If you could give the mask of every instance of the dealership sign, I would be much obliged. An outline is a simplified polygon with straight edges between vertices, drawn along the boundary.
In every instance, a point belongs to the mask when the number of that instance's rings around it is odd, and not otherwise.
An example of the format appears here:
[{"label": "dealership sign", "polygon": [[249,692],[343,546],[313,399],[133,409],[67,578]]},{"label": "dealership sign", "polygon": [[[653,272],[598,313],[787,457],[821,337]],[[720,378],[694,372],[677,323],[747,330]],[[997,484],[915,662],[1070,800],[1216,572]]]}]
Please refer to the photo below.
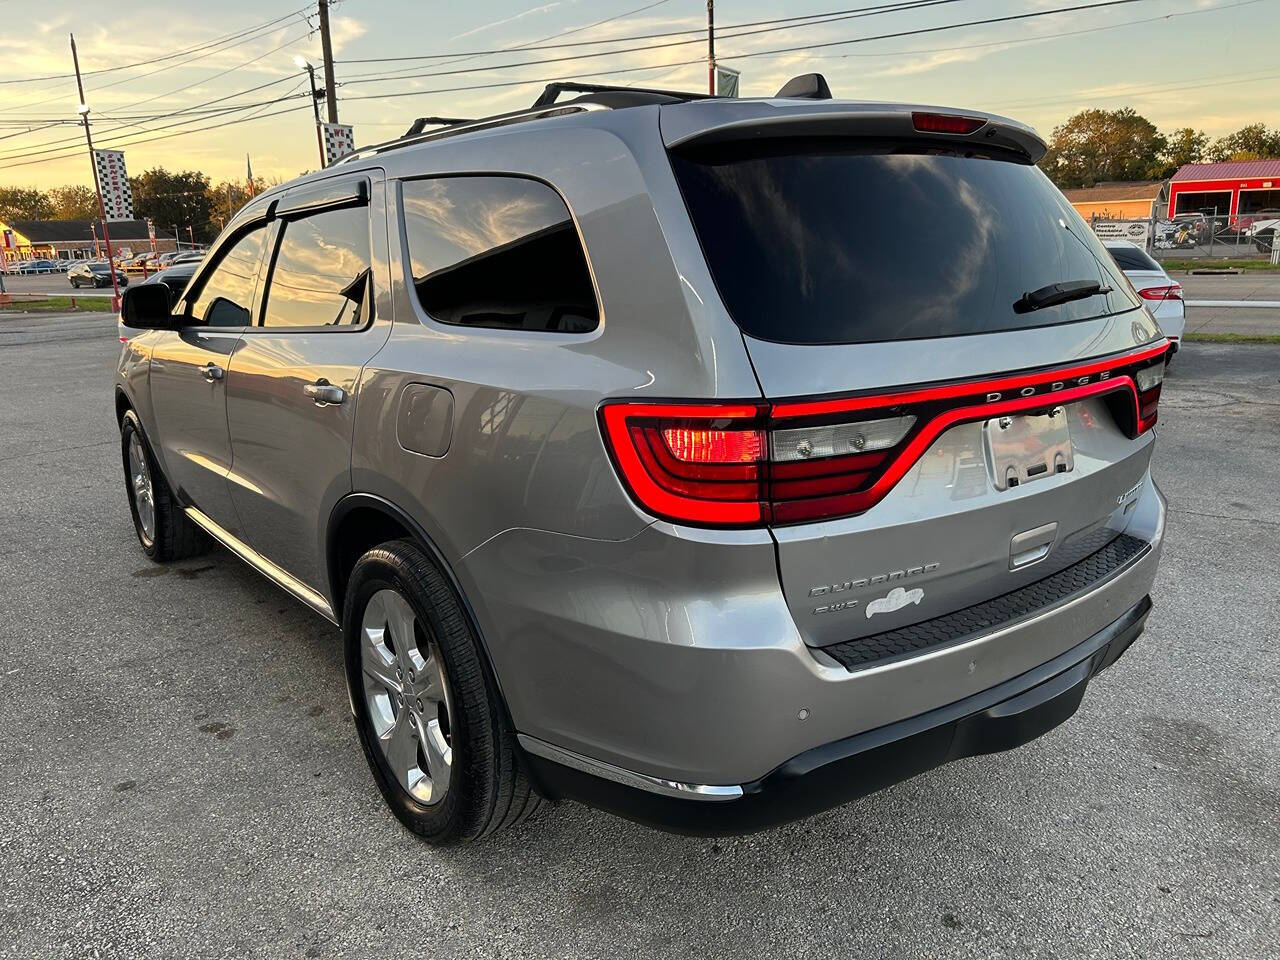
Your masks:
[{"label": "dealership sign", "polygon": [[1094,231],[1098,237],[1104,240],[1127,240],[1140,247],[1147,247],[1150,234],[1150,225],[1148,221],[1133,221],[1097,220],[1092,223]]},{"label": "dealership sign", "polygon": [[353,129],[350,125],[331,123],[322,123],[321,127],[325,153],[326,166],[332,164],[343,157],[354,152],[354,142]]},{"label": "dealership sign", "polygon": [[134,220],[132,197],[123,152],[110,150],[93,150],[94,162],[100,191],[107,221]]}]

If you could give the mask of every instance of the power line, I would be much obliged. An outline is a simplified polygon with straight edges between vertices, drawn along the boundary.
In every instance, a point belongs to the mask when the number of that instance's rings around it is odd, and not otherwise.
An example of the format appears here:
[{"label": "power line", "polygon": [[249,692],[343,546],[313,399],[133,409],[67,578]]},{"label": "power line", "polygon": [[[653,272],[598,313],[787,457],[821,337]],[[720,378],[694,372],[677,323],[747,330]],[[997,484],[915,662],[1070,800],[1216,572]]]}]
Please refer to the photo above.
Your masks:
[{"label": "power line", "polygon": [[[245,35],[271,25],[293,18],[310,10],[309,5],[285,15],[240,31],[218,37],[213,40],[165,55],[138,62],[93,70],[82,71],[82,76],[98,75],[152,65],[159,62],[176,59]],[[75,73],[37,77],[17,78],[0,80],[0,84],[13,84],[68,79],[75,78]]]},{"label": "power line", "polygon": [[[301,104],[281,110],[248,117],[235,119],[190,130],[185,130],[137,140],[113,142],[111,146],[116,149],[178,137],[234,125],[283,115],[305,109],[310,110],[309,105]],[[55,160],[64,159],[79,155],[80,151],[63,152],[58,156],[0,164],[0,169],[9,169],[37,163],[45,163]]]},{"label": "power line", "polygon": [[[135,102],[134,106],[179,93],[196,86],[201,85],[256,62],[295,43],[313,32],[309,31],[261,54],[213,75],[172,90]],[[100,131],[105,135],[133,126],[141,127],[148,130],[144,123],[176,116],[184,110],[129,119],[112,114],[99,114],[106,120],[115,121],[121,125]],[[28,147],[52,147],[62,143],[78,141],[79,136],[43,141],[28,145]],[[256,106],[260,104],[239,105],[234,109],[241,109]],[[265,102],[270,103],[280,102],[278,98]],[[286,77],[277,82],[282,82],[290,78]],[[228,110],[212,111],[222,113]]]},{"label": "power line", "polygon": [[[535,50],[558,49],[578,46],[608,44],[698,34],[697,43],[706,35],[706,26],[694,28],[557,44],[548,44],[538,41],[498,49],[392,57],[338,60],[334,62],[344,64],[412,61],[456,57],[481,57],[517,50]],[[910,0],[898,0],[896,2],[795,16],[746,22],[723,26],[721,30],[736,30],[748,27],[793,23],[803,20],[816,20],[822,18],[897,7],[909,8],[915,4]],[[556,36],[561,36],[609,22],[605,20]]]},{"label": "power line", "polygon": [[[343,84],[381,82],[388,80],[421,78],[483,72],[598,58],[637,52],[645,52],[703,43],[705,38],[704,34],[688,39],[548,58],[467,68],[437,71],[401,76],[369,74],[347,78]],[[826,19],[799,24],[779,25],[734,33],[722,32],[720,38],[729,40],[741,37],[784,30],[797,29],[834,22],[896,12],[910,11],[969,0],[899,0],[896,2],[861,8],[835,16],[823,15]],[[1113,2],[1143,2],[1143,0],[1113,0]]]},{"label": "power line", "polygon": [[[169,129],[187,124],[200,122],[218,116],[224,116],[250,109],[259,109],[292,99],[298,99],[306,95],[290,93],[274,99],[257,104],[228,106],[218,111],[213,111],[204,116],[190,117],[156,127],[144,128],[142,132]],[[67,148],[60,146],[48,146],[43,149],[11,152],[0,157],[0,161],[45,157],[51,160],[61,158],[50,154],[62,154]],[[105,134],[122,130],[124,126],[117,126],[101,132]],[[298,84],[293,76],[285,79],[295,80],[295,90]],[[120,146],[132,145],[121,141]],[[126,134],[123,136],[135,136],[138,134]],[[127,124],[126,126],[137,126],[137,124]],[[144,140],[131,142],[149,142]]]},{"label": "power line", "polygon": [[1238,2],[1224,3],[1194,9],[1162,14],[1156,16],[1074,30],[1009,39],[938,47],[903,50],[819,55],[810,59],[841,59],[854,58],[907,57],[915,55],[976,49],[997,46],[1012,46],[1018,44],[1045,41],[1095,33],[1137,25],[1143,25],[1181,17],[1201,14],[1256,4],[1264,0],[1238,0]]},{"label": "power line", "polygon": [[1089,91],[1079,91],[1062,98],[1042,98],[1020,101],[995,101],[993,105],[1026,107],[1047,106],[1086,100],[1095,101],[1116,99],[1154,93],[1171,92],[1213,86],[1222,86],[1276,79],[1280,74],[1266,74],[1256,71],[1248,74],[1224,75],[1219,76],[1236,76],[1238,79],[1226,79],[1215,81],[1211,78],[1201,78],[1193,83],[1180,83],[1136,86],[1113,92],[1096,94]]},{"label": "power line", "polygon": [[[260,31],[251,31],[251,35],[242,37],[217,49],[208,50],[193,57],[173,63],[169,63],[157,69],[131,77],[126,77],[91,88],[87,92],[91,94],[113,87],[143,79],[165,71],[177,69],[259,39],[278,28],[274,21],[268,29]],[[64,95],[59,95],[37,100],[32,100],[0,109],[0,113],[11,113],[64,100]]]},{"label": "power line", "polygon": [[[1031,19],[1063,13],[1102,9],[1150,0],[1104,0],[1096,3],[1075,5],[894,32],[819,43],[797,45],[741,54],[717,57],[722,61],[751,58],[927,34],[969,27]],[[665,44],[511,64],[486,66],[471,70],[439,71],[400,77],[357,79],[345,81],[343,85],[376,82],[382,79],[415,79],[544,64],[631,52],[639,52],[703,41],[697,40]],[[381,96],[412,95],[416,93],[437,93],[515,85],[518,81],[387,94]],[[602,71],[598,75],[622,73],[649,68],[641,67]],[[703,57],[695,60],[660,65],[672,67],[704,62]],[[955,0],[923,0],[922,5]],[[373,97],[349,96],[345,99],[368,99]],[[733,36],[748,35],[740,33]]]}]

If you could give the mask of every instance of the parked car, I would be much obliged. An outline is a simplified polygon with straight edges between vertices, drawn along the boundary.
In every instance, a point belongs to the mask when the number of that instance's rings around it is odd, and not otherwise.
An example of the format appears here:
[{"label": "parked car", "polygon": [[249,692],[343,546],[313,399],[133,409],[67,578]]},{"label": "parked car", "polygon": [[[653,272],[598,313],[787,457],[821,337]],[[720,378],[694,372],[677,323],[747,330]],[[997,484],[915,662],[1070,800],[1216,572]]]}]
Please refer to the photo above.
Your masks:
[{"label": "parked car", "polygon": [[52,260],[41,258],[23,262],[20,266],[19,273],[24,274],[47,274],[57,272],[57,264]]},{"label": "parked car", "polygon": [[1280,220],[1280,209],[1266,208],[1238,215],[1235,221],[1236,226],[1239,232],[1247,236],[1251,236],[1260,228],[1265,228],[1270,223]]},{"label": "parked car", "polygon": [[185,263],[197,263],[202,262],[205,257],[205,251],[188,251],[177,254],[169,264],[174,265]]},{"label": "parked car", "polygon": [[1149,473],[1168,341],[1094,234],[1035,165],[1047,147],[1028,126],[987,114],[819,99],[827,84],[811,75],[764,101],[594,88],[567,102],[553,83],[530,111],[504,117],[501,137],[485,121],[390,142],[257,196],[233,218],[175,305],[158,283],[129,288],[115,396],[128,501],[143,552],[165,564],[220,544],[341,629],[353,724],[382,797],[410,831],[433,843],[477,838],[522,820],[545,798],[571,797],[664,828],[696,833],[737,833],[808,815],[957,758],[1020,746],[1070,717],[1093,676],[1114,662],[1142,631],[1163,539],[1165,504]]},{"label": "parked car", "polygon": [[[78,265],[67,272],[68,283],[74,288],[89,287],[108,287],[112,285],[111,270],[105,262],[88,262]],[[117,286],[124,287],[128,285],[128,276],[117,267],[115,274]]]},{"label": "parked car", "polygon": [[1122,240],[1108,240],[1104,245],[1140,297],[1147,303],[1150,312],[1171,344],[1170,361],[1179,348],[1185,325],[1185,304],[1181,285],[1172,279],[1158,262],[1135,244]]}]

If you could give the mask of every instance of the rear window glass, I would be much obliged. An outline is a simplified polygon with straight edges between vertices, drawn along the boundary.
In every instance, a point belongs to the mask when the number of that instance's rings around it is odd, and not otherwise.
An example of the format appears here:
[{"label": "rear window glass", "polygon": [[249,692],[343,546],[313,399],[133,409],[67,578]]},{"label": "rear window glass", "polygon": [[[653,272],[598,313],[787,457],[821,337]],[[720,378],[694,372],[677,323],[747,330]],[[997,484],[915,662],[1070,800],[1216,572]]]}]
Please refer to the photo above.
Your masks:
[{"label": "rear window glass", "polygon": [[594,330],[598,324],[598,308],[584,253],[566,204],[552,188],[538,181],[513,177],[469,176],[405,181],[402,187],[404,219],[414,289],[424,310],[438,321],[465,326],[577,333]]},{"label": "rear window glass", "polygon": [[1135,247],[1107,247],[1108,251],[1121,269],[1127,271],[1158,271],[1162,269],[1156,261],[1143,251]]},{"label": "rear window glass", "polygon": [[[807,344],[855,343],[975,334],[1071,322],[1121,312],[1138,306],[1105,249],[1047,178],[1033,166],[999,158],[921,150],[918,144],[788,141],[784,144],[728,145],[672,156],[673,165],[708,263],[724,303],[740,327],[751,336],[774,341]],[[1113,291],[1021,313],[1013,307],[1026,293],[1067,281],[1095,281]]]}]

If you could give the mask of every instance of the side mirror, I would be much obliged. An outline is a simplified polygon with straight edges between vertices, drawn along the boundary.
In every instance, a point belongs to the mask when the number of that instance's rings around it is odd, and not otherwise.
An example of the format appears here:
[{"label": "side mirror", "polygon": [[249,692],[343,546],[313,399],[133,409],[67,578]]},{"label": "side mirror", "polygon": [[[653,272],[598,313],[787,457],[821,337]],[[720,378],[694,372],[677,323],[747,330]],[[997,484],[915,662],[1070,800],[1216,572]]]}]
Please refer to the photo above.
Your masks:
[{"label": "side mirror", "polygon": [[139,329],[152,329],[173,330],[178,328],[180,320],[172,314],[170,303],[170,289],[165,283],[145,283],[125,288],[122,299],[121,317],[124,326]]}]

